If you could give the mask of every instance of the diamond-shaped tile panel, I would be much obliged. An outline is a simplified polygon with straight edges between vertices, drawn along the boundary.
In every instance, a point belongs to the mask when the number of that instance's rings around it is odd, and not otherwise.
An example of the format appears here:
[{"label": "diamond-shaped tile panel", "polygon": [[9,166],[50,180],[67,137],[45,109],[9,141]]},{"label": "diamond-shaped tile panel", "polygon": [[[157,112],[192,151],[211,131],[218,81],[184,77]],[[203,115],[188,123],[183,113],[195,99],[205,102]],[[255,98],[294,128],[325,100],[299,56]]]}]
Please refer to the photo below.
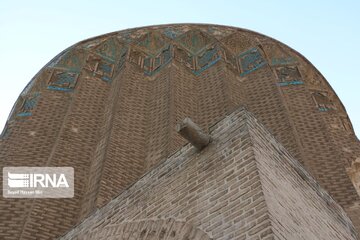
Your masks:
[{"label": "diamond-shaped tile panel", "polygon": [[67,91],[65,92],[71,91],[75,88],[79,74],[74,72],[69,72],[57,69],[54,69],[54,70],[48,83],[48,89],[58,91]]},{"label": "diamond-shaped tile panel", "polygon": [[136,45],[142,49],[143,51],[152,56],[156,55],[161,52],[162,49],[166,48],[170,45],[169,44],[165,39],[162,34],[159,33],[155,31],[151,31],[143,35],[137,40]]},{"label": "diamond-shaped tile panel", "polygon": [[236,32],[234,33],[229,35],[223,38],[221,41],[231,52],[237,55],[256,45],[256,44],[254,41],[254,39],[252,39],[246,34],[238,32]]},{"label": "diamond-shaped tile panel", "polygon": [[17,116],[22,117],[30,116],[32,115],[32,111],[35,107],[37,103],[38,99],[40,95],[40,93],[36,93],[38,92],[30,94],[26,96],[25,96],[24,100],[21,106],[18,114],[17,115]]},{"label": "diamond-shaped tile panel", "polygon": [[266,62],[257,48],[253,48],[241,54],[240,55],[240,60],[242,72],[240,75],[243,76],[265,65]]},{"label": "diamond-shaped tile panel", "polygon": [[198,55],[197,58],[197,64],[196,68],[197,70],[193,72],[197,75],[199,74],[213,65],[221,59],[221,54],[219,48],[216,46],[212,46],[204,51],[203,53]]},{"label": "diamond-shaped tile panel", "polygon": [[97,47],[96,45],[95,52],[96,52],[103,57],[106,58],[111,61],[114,61],[120,58],[121,54],[123,53],[123,49],[125,48],[124,44],[120,43],[118,39],[114,37],[111,37],[106,40],[98,45]]},{"label": "diamond-shaped tile panel", "polygon": [[164,29],[163,28],[162,32],[165,36],[169,38],[174,39],[184,33],[181,29],[174,27],[168,27]]},{"label": "diamond-shaped tile panel", "polygon": [[268,57],[268,61],[272,66],[277,65],[292,65],[297,63],[297,61],[296,57],[292,56],[284,47],[279,45],[280,44],[268,43],[263,43],[261,44],[262,48]]},{"label": "diamond-shaped tile panel", "polygon": [[210,36],[203,32],[198,30],[190,30],[178,37],[176,40],[180,45],[189,51],[194,55],[195,55],[200,52],[207,46],[213,43],[217,40],[215,38]]},{"label": "diamond-shaped tile panel", "polygon": [[282,66],[276,68],[276,72],[278,76],[279,81],[279,85],[281,86],[294,85],[298,85],[303,84],[303,82],[299,71],[297,67],[298,66]]},{"label": "diamond-shaped tile panel", "polygon": [[51,67],[60,68],[68,70],[74,72],[80,72],[84,64],[84,59],[86,58],[86,54],[85,50],[76,48],[72,48],[74,49],[71,49],[61,56],[59,58],[55,63],[51,65]]}]

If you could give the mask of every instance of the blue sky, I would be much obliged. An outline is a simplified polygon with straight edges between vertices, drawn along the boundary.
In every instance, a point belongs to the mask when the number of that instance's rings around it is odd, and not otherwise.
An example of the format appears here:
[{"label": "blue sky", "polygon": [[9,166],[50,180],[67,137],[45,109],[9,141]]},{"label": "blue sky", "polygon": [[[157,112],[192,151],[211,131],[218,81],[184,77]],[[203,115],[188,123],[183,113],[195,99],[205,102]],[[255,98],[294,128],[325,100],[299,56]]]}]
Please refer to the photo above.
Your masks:
[{"label": "blue sky", "polygon": [[345,105],[356,132],[360,137],[360,78],[358,74],[360,67],[358,58],[360,54],[360,1],[308,0],[296,1],[264,0],[252,1],[232,0],[204,1],[200,0],[162,1],[146,1],[76,0],[49,1],[35,0],[31,1],[1,0],[0,5],[0,72],[0,133],[13,105],[21,91],[34,75],[49,61],[60,52],[69,46],[84,39],[114,31],[148,25],[172,23],[210,23],[240,27],[256,31],[277,39],[300,52],[316,66],[329,82]]}]

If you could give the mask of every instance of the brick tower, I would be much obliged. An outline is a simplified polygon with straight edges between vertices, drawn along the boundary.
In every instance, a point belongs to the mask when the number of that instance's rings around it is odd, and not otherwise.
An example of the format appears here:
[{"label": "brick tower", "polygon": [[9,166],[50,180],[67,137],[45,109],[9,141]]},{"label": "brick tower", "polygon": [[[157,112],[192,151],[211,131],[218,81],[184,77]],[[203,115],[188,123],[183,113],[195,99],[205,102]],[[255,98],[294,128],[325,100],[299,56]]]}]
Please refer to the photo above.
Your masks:
[{"label": "brick tower", "polygon": [[[176,131],[175,126],[186,117],[190,118],[209,134],[211,128],[242,106],[255,117],[284,148],[290,156],[298,161],[346,212],[356,227],[360,229],[360,170],[360,146],[344,107],[329,84],[315,67],[299,53],[272,38],[247,30],[224,26],[187,24],[145,27],[115,32],[83,41],[65,50],[48,63],[28,84],[15,104],[0,139],[0,166],[72,166],[75,170],[75,197],[67,199],[0,199],[0,239],[46,239],[62,235],[97,209],[107,205],[113,198],[122,193],[147,173],[153,170],[187,143]],[[183,222],[180,228],[193,230],[187,222]]]}]

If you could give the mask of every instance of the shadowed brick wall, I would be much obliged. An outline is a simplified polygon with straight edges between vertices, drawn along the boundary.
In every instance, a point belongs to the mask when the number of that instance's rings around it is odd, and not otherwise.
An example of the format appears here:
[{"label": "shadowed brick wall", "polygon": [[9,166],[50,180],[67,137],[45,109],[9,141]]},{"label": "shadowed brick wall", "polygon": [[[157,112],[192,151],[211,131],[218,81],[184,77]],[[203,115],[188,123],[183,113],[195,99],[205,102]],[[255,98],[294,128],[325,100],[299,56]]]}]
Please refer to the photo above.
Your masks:
[{"label": "shadowed brick wall", "polygon": [[61,239],[234,239],[356,239],[355,229],[343,210],[314,180],[306,171],[270,133],[248,112],[241,108],[211,127],[212,142],[200,152],[190,145],[186,145],[170,157],[154,167],[138,181],[66,234]]}]

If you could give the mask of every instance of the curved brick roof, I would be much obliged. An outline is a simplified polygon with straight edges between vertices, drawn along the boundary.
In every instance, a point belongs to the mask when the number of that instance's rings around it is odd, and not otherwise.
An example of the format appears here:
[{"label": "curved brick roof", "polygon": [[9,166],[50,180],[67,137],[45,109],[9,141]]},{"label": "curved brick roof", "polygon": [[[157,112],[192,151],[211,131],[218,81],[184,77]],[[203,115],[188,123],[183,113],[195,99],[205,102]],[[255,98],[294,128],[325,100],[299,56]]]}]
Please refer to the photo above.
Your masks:
[{"label": "curved brick roof", "polygon": [[[360,200],[346,170],[360,151],[351,123],[342,104],[328,83],[315,67],[301,55],[284,44],[261,34],[238,28],[214,25],[179,24],[146,27],[126,30],[107,34],[80,42],[63,51],[41,70],[22,92],[11,113],[0,141],[0,157],[3,165],[22,166],[73,166],[76,172],[75,199],[30,202],[25,200],[18,200],[8,208],[7,200],[2,199],[0,207],[6,212],[0,216],[1,222],[18,225],[11,230],[18,233],[29,234],[33,231],[40,231],[39,222],[45,225],[61,220],[60,226],[50,227],[51,234],[59,234],[91,212],[95,208],[103,205],[136,180],[149,169],[180,148],[185,142],[175,131],[175,124],[187,116],[206,130],[239,106],[244,106],[256,116],[273,134],[314,176],[323,187],[346,209]],[[65,211],[69,213],[60,220],[56,216]],[[12,217],[15,211],[23,217],[16,219]],[[43,212],[43,208],[50,208],[51,212]]]}]

